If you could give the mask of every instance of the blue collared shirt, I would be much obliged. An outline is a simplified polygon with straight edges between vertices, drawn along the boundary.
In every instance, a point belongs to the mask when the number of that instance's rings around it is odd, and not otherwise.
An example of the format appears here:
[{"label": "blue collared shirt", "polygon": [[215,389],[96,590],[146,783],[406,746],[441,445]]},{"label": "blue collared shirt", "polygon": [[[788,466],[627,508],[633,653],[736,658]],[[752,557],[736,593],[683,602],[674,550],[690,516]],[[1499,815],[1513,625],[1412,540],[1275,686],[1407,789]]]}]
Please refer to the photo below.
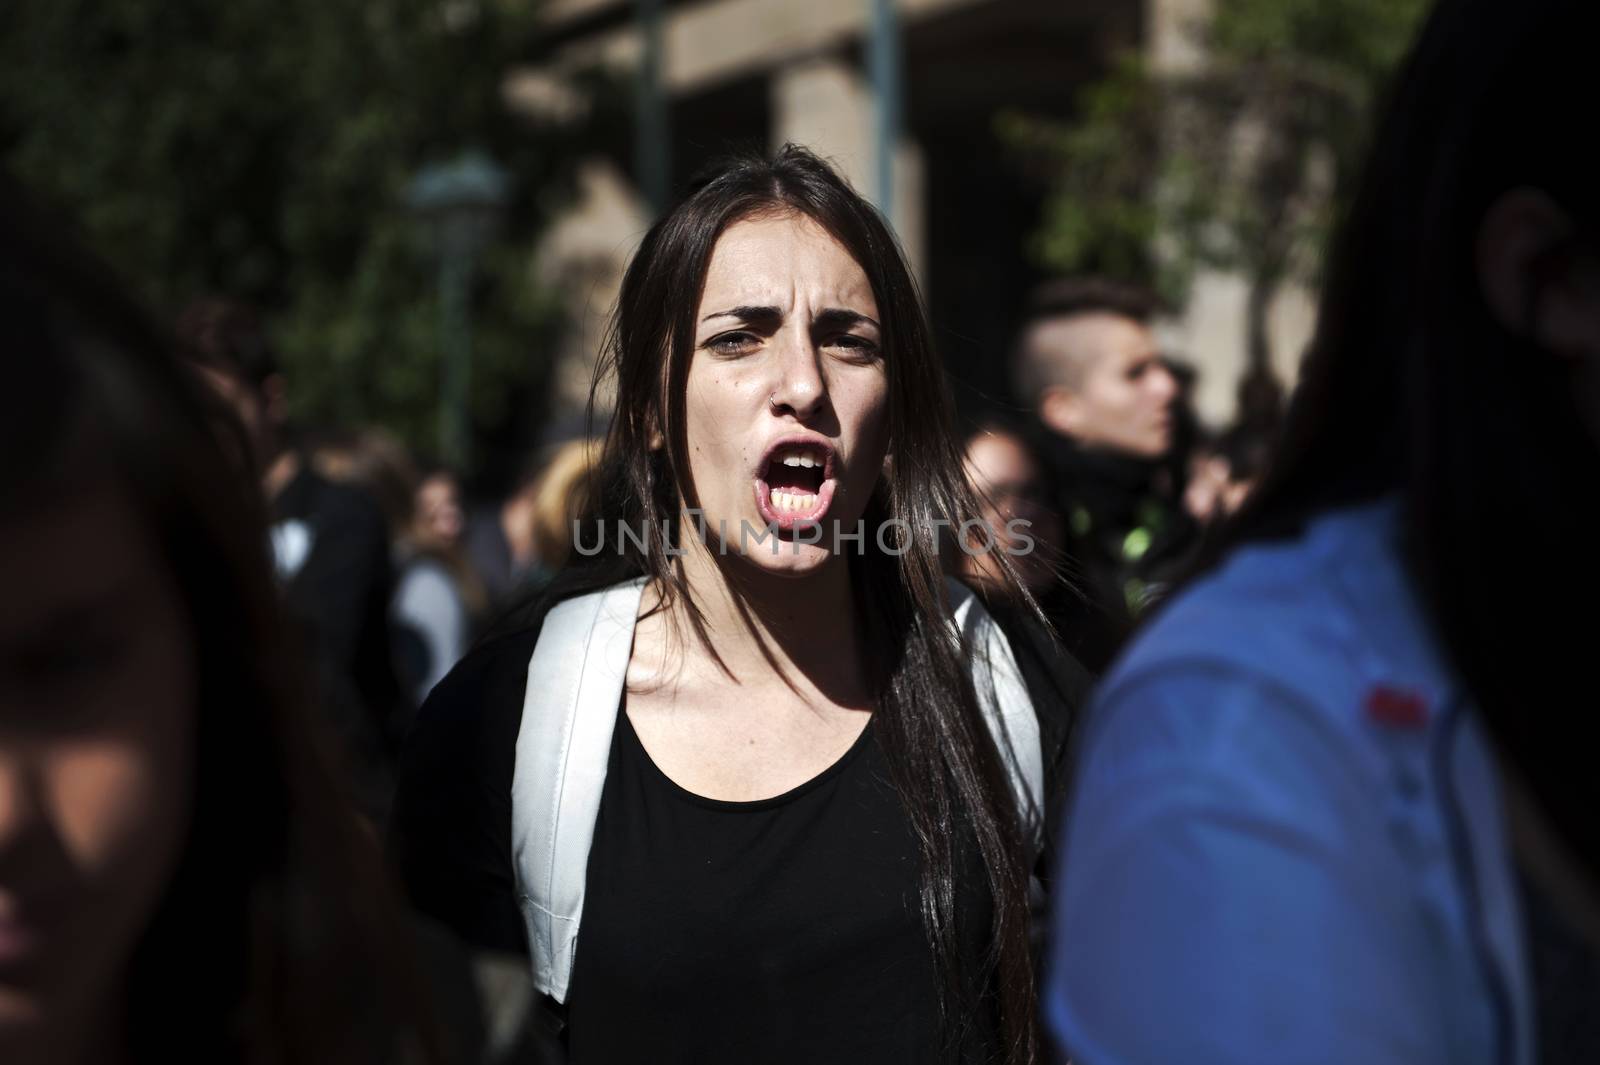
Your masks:
[{"label": "blue collared shirt", "polygon": [[1091,712],[1063,844],[1044,1008],[1053,1035],[1076,1065],[1296,1065],[1525,1065],[1532,1060],[1533,1029],[1519,911],[1491,754],[1464,692],[1435,644],[1397,553],[1398,507],[1388,502],[1327,514],[1295,541],[1249,546],[1169,605],[1107,677]]}]

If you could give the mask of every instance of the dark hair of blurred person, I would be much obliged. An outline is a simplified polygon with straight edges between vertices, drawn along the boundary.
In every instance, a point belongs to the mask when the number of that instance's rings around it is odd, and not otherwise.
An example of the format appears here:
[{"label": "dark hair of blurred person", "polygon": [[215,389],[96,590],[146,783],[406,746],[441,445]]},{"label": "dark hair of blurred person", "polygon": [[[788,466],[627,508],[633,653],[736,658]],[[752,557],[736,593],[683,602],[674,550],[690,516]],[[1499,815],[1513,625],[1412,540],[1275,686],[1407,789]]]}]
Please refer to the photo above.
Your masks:
[{"label": "dark hair of blurred person", "polygon": [[[1600,598],[1600,163],[1583,129],[1600,8],[1588,0],[1443,0],[1404,66],[1329,267],[1318,326],[1277,458],[1227,534],[1212,568],[1149,627],[1098,696],[1064,859],[1074,876],[1059,904],[1050,1012],[1067,1051],[1093,1046],[1096,1062],[1160,1060],[1165,1050],[1187,1061],[1531,1062],[1596,1060],[1600,964],[1600,772],[1578,729],[1593,696],[1594,626],[1575,619]],[[1113,939],[1112,912],[1138,922],[1133,932]]]},{"label": "dark hair of blurred person", "polygon": [[[1092,276],[1059,278],[1039,285],[1029,294],[1025,314],[1025,331],[1014,357],[1013,370],[1018,398],[1043,404],[1048,394],[1064,389],[1063,382],[1080,383],[1093,368],[1093,363],[1114,343],[1067,343],[1060,337],[1039,335],[1067,332],[1070,325],[1109,327],[1103,332],[1133,333],[1125,325],[1148,327],[1162,307],[1154,292],[1134,284]],[[1134,434],[1123,449],[1156,456],[1164,451],[1169,437],[1159,416],[1137,424],[1116,426],[1108,430]],[[1079,421],[1070,409],[1072,396],[1048,396],[1054,410],[1049,420],[1078,429]],[[1146,335],[1116,337],[1141,356],[1155,353],[1154,342]],[[1161,369],[1155,362],[1142,363],[1139,369]]]},{"label": "dark hair of blurred person", "polygon": [[207,298],[194,301],[178,317],[177,332],[182,352],[239,417],[260,476],[261,488],[271,510],[275,567],[292,615],[312,654],[319,704],[340,738],[347,783],[360,808],[380,826],[388,813],[398,749],[409,721],[411,705],[402,697],[392,657],[388,618],[394,580],[388,531],[379,504],[362,490],[329,480],[316,470],[305,449],[288,434],[287,384],[260,320],[253,310],[231,299]]},{"label": "dark hair of blurred person", "polygon": [[0,180],[0,302],[8,329],[0,403],[0,773],[0,1057],[9,1065],[103,1061],[375,1062],[435,1059],[436,1047],[389,889],[379,873],[374,840],[341,798],[306,710],[302,670],[281,618],[249,450],[233,417],[175,358],[170,345],[99,267],[66,245],[10,184]]},{"label": "dark hair of blurred person", "polygon": [[1180,379],[1159,350],[1150,322],[1161,306],[1154,294],[1141,287],[1101,278],[1081,277],[1048,282],[1033,292],[1012,361],[1017,400],[1035,415],[1029,439],[1052,479],[1052,504],[1064,523],[1064,547],[1087,603],[1075,619],[1060,626],[1063,643],[1092,671],[1103,671],[1144,611],[1189,561],[1197,530],[1180,505],[1174,454],[1181,430]]},{"label": "dark hair of blurred person", "polygon": [[[574,918],[539,907],[538,871],[586,857],[569,842],[548,864],[513,840],[515,812],[563,782],[524,777],[528,723],[565,710],[564,692],[533,689],[529,670],[555,617],[620,626],[593,718],[614,713],[607,765],[580,764],[562,779],[604,777],[592,831],[571,984],[548,987],[563,1003],[574,1056],[599,1061],[638,1060],[629,1048],[649,1041],[686,1060],[1036,1060],[1036,1016],[1027,900],[1036,851],[1030,800],[1011,789],[1005,752],[989,732],[969,649],[951,623],[954,595],[942,574],[937,521],[973,518],[977,508],[949,422],[949,398],[908,269],[884,220],[823,161],[789,145],[771,157],[738,156],[709,171],[649,231],[627,271],[602,369],[615,373],[618,397],[582,529],[600,548],[574,556],[517,631],[481,646],[435,690],[410,741],[396,809],[396,847],[417,904],[485,943],[525,941],[537,957],[562,944]],[[1065,708],[1036,700],[1019,711],[1033,719],[1048,795],[1065,746],[1052,721]],[[801,539],[802,521],[849,531],[860,517],[867,531],[858,551]],[[782,537],[716,553],[754,520]],[[873,536],[892,521],[907,531],[897,546]],[[630,545],[616,530],[668,530]],[[684,510],[701,508],[700,536]]]},{"label": "dark hair of blurred person", "polygon": [[1199,441],[1190,452],[1183,502],[1191,517],[1210,530],[1223,519],[1238,512],[1266,469],[1275,438],[1270,432],[1259,430],[1247,422],[1240,422],[1212,439]]},{"label": "dark hair of blurred person", "polygon": [[383,516],[391,541],[401,538],[409,527],[414,511],[414,495],[417,470],[410,452],[397,436],[383,428],[369,426],[355,429],[341,428],[297,433],[302,451],[316,473],[328,481],[355,487],[376,504]]}]

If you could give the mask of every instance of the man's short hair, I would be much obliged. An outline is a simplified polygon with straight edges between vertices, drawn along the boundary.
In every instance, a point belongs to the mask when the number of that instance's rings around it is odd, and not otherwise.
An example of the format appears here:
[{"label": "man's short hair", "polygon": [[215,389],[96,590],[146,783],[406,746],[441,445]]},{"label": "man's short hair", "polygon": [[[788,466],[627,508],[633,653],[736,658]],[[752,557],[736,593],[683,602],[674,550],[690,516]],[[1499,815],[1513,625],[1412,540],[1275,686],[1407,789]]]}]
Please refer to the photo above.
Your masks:
[{"label": "man's short hair", "polygon": [[1098,277],[1060,278],[1041,284],[1031,292],[1026,304],[1022,327],[1012,358],[1013,383],[1019,400],[1026,405],[1033,404],[1044,389],[1060,383],[1061,370],[1056,360],[1045,357],[1033,348],[1030,342],[1036,327],[1044,322],[1092,314],[1110,314],[1146,325],[1164,309],[1162,301],[1151,289],[1137,284]]},{"label": "man's short hair", "polygon": [[1161,300],[1148,288],[1132,283],[1097,277],[1073,277],[1053,280],[1037,286],[1030,294],[1026,319],[1029,323],[1048,318],[1066,317],[1089,313],[1110,313],[1146,324],[1162,309]]},{"label": "man's short hair", "polygon": [[206,297],[191,302],[178,316],[175,330],[185,355],[202,365],[229,375],[257,388],[279,370],[277,359],[259,317],[252,308],[238,301],[219,297]]}]

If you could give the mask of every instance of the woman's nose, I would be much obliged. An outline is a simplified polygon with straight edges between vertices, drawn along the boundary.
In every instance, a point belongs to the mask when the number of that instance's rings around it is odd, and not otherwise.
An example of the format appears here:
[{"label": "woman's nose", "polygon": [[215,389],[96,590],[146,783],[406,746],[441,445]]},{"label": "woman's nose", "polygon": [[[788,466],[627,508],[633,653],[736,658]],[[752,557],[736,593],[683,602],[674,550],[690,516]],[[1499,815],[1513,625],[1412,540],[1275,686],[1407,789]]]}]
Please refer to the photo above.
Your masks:
[{"label": "woman's nose", "polygon": [[777,378],[772,395],[772,406],[777,414],[790,413],[802,420],[812,416],[826,400],[826,384],[820,369],[817,349],[808,337],[784,337],[777,346]]}]

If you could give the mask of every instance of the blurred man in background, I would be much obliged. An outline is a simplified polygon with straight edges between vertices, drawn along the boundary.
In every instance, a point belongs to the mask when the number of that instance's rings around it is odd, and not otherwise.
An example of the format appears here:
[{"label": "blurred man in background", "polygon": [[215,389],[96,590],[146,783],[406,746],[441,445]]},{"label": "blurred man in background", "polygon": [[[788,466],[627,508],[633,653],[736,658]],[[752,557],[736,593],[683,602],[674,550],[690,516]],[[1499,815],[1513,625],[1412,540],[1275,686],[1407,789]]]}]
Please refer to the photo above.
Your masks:
[{"label": "blurred man in background", "polygon": [[1141,612],[1175,574],[1196,539],[1196,527],[1179,504],[1180,489],[1171,476],[1180,383],[1161,355],[1148,323],[1158,303],[1141,289],[1097,279],[1077,279],[1051,283],[1037,291],[1012,365],[1019,399],[1037,415],[1037,447],[1052,477],[1054,501],[1064,525],[1070,575],[1085,593],[1090,609],[1062,630],[1069,647],[1093,671],[1103,670]]},{"label": "blurred man in background", "polygon": [[272,512],[272,547],[276,571],[289,606],[305,637],[317,674],[325,713],[341,746],[352,798],[377,825],[383,822],[391,797],[396,752],[407,717],[392,663],[387,617],[393,582],[386,522],[378,505],[358,490],[326,480],[286,436],[286,383],[259,320],[249,308],[230,301],[206,298],[190,305],[178,319],[178,337],[207,380],[239,415]]}]

